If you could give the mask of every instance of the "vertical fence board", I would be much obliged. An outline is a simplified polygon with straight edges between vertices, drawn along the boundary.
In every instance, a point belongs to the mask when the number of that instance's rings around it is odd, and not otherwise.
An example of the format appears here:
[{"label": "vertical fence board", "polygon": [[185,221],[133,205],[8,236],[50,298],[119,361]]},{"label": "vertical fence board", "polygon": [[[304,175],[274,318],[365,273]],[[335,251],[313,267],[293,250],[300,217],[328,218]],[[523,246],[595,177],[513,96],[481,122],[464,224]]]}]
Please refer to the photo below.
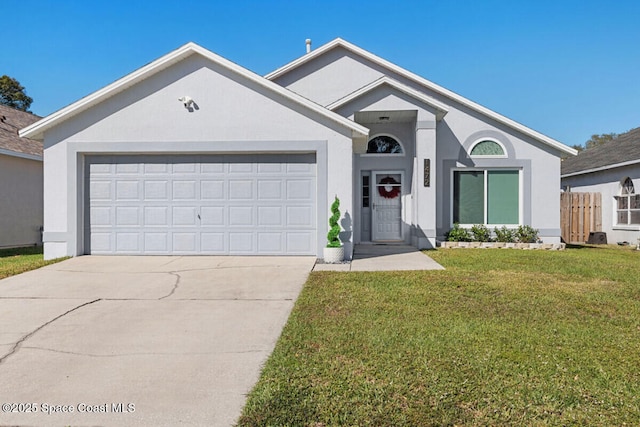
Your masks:
[{"label": "vertical fence board", "polygon": [[602,231],[601,193],[578,193],[566,192],[561,194],[561,234],[564,241],[568,243],[575,242],[585,243],[588,238],[590,232]]}]

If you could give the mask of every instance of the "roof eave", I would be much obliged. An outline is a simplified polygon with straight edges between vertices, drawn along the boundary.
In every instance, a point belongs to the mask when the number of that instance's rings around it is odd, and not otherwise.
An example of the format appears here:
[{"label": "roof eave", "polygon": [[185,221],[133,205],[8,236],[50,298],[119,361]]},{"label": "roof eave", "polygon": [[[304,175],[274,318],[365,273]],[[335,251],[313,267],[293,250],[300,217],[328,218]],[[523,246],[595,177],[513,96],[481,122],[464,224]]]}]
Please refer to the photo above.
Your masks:
[{"label": "roof eave", "polygon": [[230,61],[192,42],[190,42],[170,53],[169,53],[99,90],[21,130],[19,136],[33,139],[42,140],[45,131],[99,103],[177,62],[195,53],[199,54],[208,59],[282,96],[291,100],[304,107],[330,119],[340,125],[350,129],[353,135],[368,135],[368,129],[337,114],[332,112],[313,102]]},{"label": "roof eave", "polygon": [[38,155],[31,154],[18,152],[10,150],[0,148],[0,155],[5,155],[13,157],[21,158],[25,159],[38,161],[42,162],[43,161],[43,157]]},{"label": "roof eave", "polygon": [[391,87],[411,97],[420,101],[436,110],[436,119],[441,120],[449,111],[445,105],[425,95],[386,76],[384,76],[377,80],[328,105],[325,107],[331,110],[335,110],[372,91],[379,87],[386,85]]},{"label": "roof eave", "polygon": [[279,68],[265,76],[266,79],[272,80],[288,72],[334,48],[340,46],[357,54],[429,89],[493,119],[494,120],[537,140],[546,144],[564,153],[571,155],[576,155],[577,151],[552,138],[531,129],[521,124],[457,94],[426,79],[392,63],[369,52],[340,38],[336,38],[330,42]]},{"label": "roof eave", "polygon": [[636,159],[630,161],[622,162],[614,164],[606,165],[594,168],[587,169],[580,171],[573,172],[565,174],[561,174],[561,178],[565,178],[597,172],[603,171],[611,169],[616,168],[633,165],[636,164],[640,164],[640,159]]}]

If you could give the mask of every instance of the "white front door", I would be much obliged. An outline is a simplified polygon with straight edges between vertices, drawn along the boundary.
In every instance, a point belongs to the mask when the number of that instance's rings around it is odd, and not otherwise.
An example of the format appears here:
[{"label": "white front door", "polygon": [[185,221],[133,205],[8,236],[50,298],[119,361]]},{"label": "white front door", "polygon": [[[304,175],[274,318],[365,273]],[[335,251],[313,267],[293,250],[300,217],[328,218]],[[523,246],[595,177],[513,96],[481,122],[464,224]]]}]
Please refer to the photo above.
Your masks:
[{"label": "white front door", "polygon": [[394,241],[403,240],[402,233],[402,205],[401,201],[402,191],[402,173],[398,172],[386,172],[374,171],[372,174],[372,180],[375,185],[372,191],[372,241]]}]

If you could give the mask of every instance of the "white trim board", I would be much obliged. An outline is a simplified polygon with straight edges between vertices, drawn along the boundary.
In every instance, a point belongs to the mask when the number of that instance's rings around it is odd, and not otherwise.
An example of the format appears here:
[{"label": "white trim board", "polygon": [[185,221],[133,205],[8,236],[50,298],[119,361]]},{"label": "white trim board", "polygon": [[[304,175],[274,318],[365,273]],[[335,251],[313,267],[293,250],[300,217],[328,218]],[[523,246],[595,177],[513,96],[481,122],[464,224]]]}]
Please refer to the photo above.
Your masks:
[{"label": "white trim board", "polygon": [[492,119],[567,154],[576,155],[578,151],[525,126],[451,91],[407,70],[377,56],[340,38],[336,38],[332,41],[277,69],[264,77],[271,81],[304,64],[334,48],[341,47],[354,53],[401,76],[417,83],[428,89],[455,101]]}]

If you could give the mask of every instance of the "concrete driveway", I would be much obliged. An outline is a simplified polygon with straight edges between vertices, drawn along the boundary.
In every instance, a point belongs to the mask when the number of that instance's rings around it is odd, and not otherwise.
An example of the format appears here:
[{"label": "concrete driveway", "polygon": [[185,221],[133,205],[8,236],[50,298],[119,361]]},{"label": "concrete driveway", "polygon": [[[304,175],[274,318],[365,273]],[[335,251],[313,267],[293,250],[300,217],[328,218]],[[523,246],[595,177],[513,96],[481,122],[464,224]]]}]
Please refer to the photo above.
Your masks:
[{"label": "concrete driveway", "polygon": [[261,367],[273,349],[302,286],[315,262],[312,257],[110,257],[84,256],[0,281],[0,425],[200,425],[217,426],[232,425],[239,415],[247,394],[258,378]]}]

